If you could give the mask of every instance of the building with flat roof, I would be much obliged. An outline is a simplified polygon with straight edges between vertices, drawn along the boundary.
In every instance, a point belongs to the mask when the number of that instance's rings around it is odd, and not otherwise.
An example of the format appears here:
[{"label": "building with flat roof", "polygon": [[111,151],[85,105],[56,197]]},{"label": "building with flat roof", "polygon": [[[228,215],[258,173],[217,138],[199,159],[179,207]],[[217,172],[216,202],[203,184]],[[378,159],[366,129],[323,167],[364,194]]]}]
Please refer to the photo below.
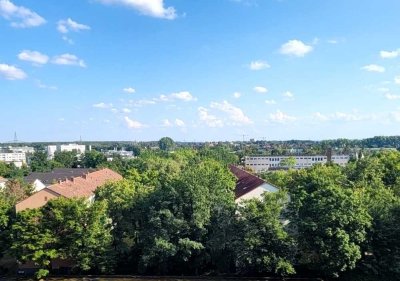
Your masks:
[{"label": "building with flat roof", "polygon": [[[244,162],[246,167],[250,168],[254,171],[258,173],[259,172],[267,171],[271,169],[288,168],[288,166],[285,166],[285,160],[292,157],[295,161],[293,168],[298,169],[307,168],[312,166],[316,164],[326,164],[328,161],[328,156],[323,155],[307,156],[302,156],[245,156]],[[330,161],[341,166],[345,166],[350,160],[350,155],[332,155]]]},{"label": "building with flat roof", "polygon": [[47,151],[48,159],[53,159],[56,152],[69,151],[69,152],[76,151],[78,155],[80,154],[84,154],[86,150],[86,147],[87,146],[74,143],[69,143],[71,144],[53,145],[48,145],[46,151]]}]

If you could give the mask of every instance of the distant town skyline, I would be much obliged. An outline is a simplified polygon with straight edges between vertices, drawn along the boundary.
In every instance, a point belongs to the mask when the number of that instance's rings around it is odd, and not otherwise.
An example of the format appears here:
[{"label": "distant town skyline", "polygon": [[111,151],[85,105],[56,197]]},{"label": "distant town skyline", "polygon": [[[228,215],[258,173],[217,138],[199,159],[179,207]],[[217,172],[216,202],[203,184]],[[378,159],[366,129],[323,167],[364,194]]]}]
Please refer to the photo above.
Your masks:
[{"label": "distant town skyline", "polygon": [[72,142],[81,139],[85,141],[151,141],[167,135],[177,141],[217,141],[251,139],[266,140],[364,138],[380,135],[400,135],[400,39],[398,35],[400,2],[395,0],[372,1],[338,0],[315,1],[271,0],[204,0],[200,1],[168,0],[96,0],[66,1],[0,0],[0,89],[1,119],[0,142],[12,141],[16,131],[19,140],[27,142],[52,141]]}]

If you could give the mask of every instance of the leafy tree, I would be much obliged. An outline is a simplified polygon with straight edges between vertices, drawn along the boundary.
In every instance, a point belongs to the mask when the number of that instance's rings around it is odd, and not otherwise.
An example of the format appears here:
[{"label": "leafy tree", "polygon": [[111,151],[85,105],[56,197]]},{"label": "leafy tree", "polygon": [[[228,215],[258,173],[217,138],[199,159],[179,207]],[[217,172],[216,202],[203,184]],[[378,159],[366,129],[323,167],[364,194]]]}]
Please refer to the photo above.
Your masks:
[{"label": "leafy tree", "polygon": [[281,221],[283,209],[287,200],[287,193],[283,192],[274,193],[264,192],[262,200],[254,199],[243,202],[239,207],[238,211],[239,215],[237,220],[239,236],[236,245],[238,270],[242,274],[260,274],[273,273],[281,275],[286,275],[295,273],[293,265],[294,247],[293,240],[284,229],[283,222]]},{"label": "leafy tree", "polygon": [[160,139],[158,143],[160,149],[164,151],[170,151],[174,149],[175,145],[174,141],[169,137],[164,137]]},{"label": "leafy tree", "polygon": [[361,245],[366,239],[366,232],[370,225],[371,219],[357,194],[348,188],[341,187],[338,183],[345,180],[344,175],[340,173],[339,167],[331,166],[317,166],[307,170],[300,171],[294,175],[292,184],[297,183],[295,187],[291,187],[291,201],[289,205],[290,217],[290,225],[295,231],[299,247],[300,262],[313,269],[318,269],[328,275],[337,275],[341,272],[354,268],[361,257]]},{"label": "leafy tree", "polygon": [[81,161],[83,166],[86,168],[96,168],[106,163],[107,162],[107,158],[106,157],[103,153],[93,150],[89,151],[86,151]]},{"label": "leafy tree", "polygon": [[34,172],[48,172],[52,170],[55,166],[56,164],[52,161],[48,161],[48,156],[46,152],[38,151],[36,151],[30,158],[30,162],[29,160],[31,170]]},{"label": "leafy tree", "polygon": [[54,155],[54,161],[60,163],[63,167],[68,168],[76,168],[78,165],[77,152],[75,151],[56,151]]},{"label": "leafy tree", "polygon": [[34,262],[39,268],[36,274],[37,279],[47,276],[50,270],[51,260],[59,256],[59,252],[54,248],[54,244],[57,238],[53,234],[51,230],[44,228],[41,222],[43,217],[40,209],[29,209],[18,213],[14,222],[11,228],[10,239],[12,242],[9,252],[12,256],[16,257],[18,261],[23,263],[30,261]]},{"label": "leafy tree", "polygon": [[291,156],[290,156],[286,158],[285,158],[280,162],[280,166],[282,167],[286,167],[290,169],[294,167],[296,165],[296,161],[295,157]]},{"label": "leafy tree", "polygon": [[42,223],[42,227],[52,232],[56,239],[55,246],[58,251],[61,258],[74,261],[75,263],[74,269],[79,272],[86,272],[90,270],[103,273],[111,271],[113,266],[113,259],[111,255],[110,248],[112,239],[111,234],[111,228],[107,214],[105,202],[96,202],[90,205],[86,199],[67,199],[61,197],[50,201],[42,209],[43,216]]}]

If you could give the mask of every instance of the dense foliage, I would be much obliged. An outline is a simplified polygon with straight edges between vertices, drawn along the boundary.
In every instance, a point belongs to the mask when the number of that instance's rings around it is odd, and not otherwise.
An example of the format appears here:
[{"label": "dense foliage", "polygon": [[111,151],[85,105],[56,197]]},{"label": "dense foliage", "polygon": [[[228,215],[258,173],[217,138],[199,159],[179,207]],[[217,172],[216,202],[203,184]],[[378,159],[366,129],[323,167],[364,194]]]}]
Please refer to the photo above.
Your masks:
[{"label": "dense foliage", "polygon": [[[108,183],[97,189],[94,201],[61,198],[51,201],[42,208],[14,213],[14,205],[32,192],[31,188],[16,180],[9,181],[5,189],[0,191],[0,253],[15,257],[20,262],[33,262],[40,268],[36,277],[46,276],[52,269],[52,261],[57,260],[69,261],[73,273],[112,273],[186,275],[208,274],[271,275],[283,276],[293,274],[321,276],[327,279],[339,277],[344,280],[400,280],[400,152],[392,151],[380,152],[350,163],[347,167],[332,165],[317,165],[307,169],[269,172],[261,176],[282,189],[276,193],[265,193],[262,200],[253,199],[236,204],[234,196],[235,179],[228,169],[228,164],[237,162],[238,158],[225,145],[212,148],[163,150],[141,150],[140,157],[127,161],[117,157],[109,163],[97,152],[86,153],[79,161],[86,166],[108,166],[120,172],[124,177],[122,181]],[[58,157],[59,162],[70,163],[76,159],[65,154]]]}]

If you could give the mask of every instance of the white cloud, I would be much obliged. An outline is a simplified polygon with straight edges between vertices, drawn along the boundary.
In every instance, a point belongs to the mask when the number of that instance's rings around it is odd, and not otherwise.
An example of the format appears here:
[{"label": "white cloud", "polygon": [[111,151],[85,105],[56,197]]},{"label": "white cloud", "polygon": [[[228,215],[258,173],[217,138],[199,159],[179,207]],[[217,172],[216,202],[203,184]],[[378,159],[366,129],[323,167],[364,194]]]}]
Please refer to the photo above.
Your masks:
[{"label": "white cloud", "polygon": [[237,99],[241,97],[241,93],[239,92],[234,92],[233,95],[233,97]]},{"label": "white cloud", "polygon": [[181,91],[183,92],[172,93],[170,96],[170,98],[175,99],[186,101],[186,102],[191,101],[195,101],[198,99],[194,97],[193,97],[190,92],[186,91]]},{"label": "white cloud", "polygon": [[36,27],[46,23],[46,20],[40,16],[36,13],[22,6],[18,6],[14,5],[11,1],[7,0],[0,0],[0,15],[7,20],[11,21],[11,27],[21,28]]},{"label": "white cloud", "polygon": [[73,45],[74,43],[74,41],[66,36],[64,36],[66,35],[62,36],[62,39],[68,43],[68,44]]},{"label": "white cloud", "polygon": [[125,116],[124,119],[128,128],[137,129],[143,128],[144,126],[143,124],[138,121],[130,119],[129,117]]},{"label": "white cloud", "polygon": [[363,116],[357,113],[351,113],[337,112],[333,114],[332,119],[346,121],[359,121],[363,120],[368,119],[368,116]]},{"label": "white cloud", "polygon": [[245,115],[241,109],[233,105],[226,101],[221,102],[223,103],[213,102],[211,103],[210,107],[216,109],[217,109],[228,114],[230,120],[234,122],[233,125],[244,125],[251,124],[253,123],[251,119]]},{"label": "white cloud", "polygon": [[395,50],[397,51],[380,51],[380,54],[381,58],[388,59],[395,58],[399,56],[400,54],[400,50]]},{"label": "white cloud", "polygon": [[76,56],[71,54],[66,53],[58,56],[56,56],[52,59],[52,63],[60,65],[68,65],[75,66],[86,67],[86,65],[84,61],[80,59]]},{"label": "white cloud", "polygon": [[302,41],[298,40],[291,40],[286,43],[282,45],[280,49],[280,53],[286,55],[290,55],[300,57],[304,57],[305,55],[313,50],[313,47],[305,44]]},{"label": "white cloud", "polygon": [[135,93],[137,91],[133,88],[131,87],[127,87],[123,89],[123,92],[131,94]]},{"label": "white cloud", "polygon": [[21,60],[31,62],[37,65],[40,64],[45,64],[48,62],[49,58],[48,56],[41,53],[37,51],[24,50],[18,54],[18,58]]},{"label": "white cloud", "polygon": [[394,82],[397,84],[400,84],[400,75],[399,75],[394,78]]},{"label": "white cloud", "polygon": [[268,91],[268,89],[264,87],[260,86],[256,86],[252,89],[256,92],[259,93],[267,93]]},{"label": "white cloud", "polygon": [[163,122],[163,127],[172,127],[173,125],[168,119],[164,119]]},{"label": "white cloud", "polygon": [[385,96],[386,99],[391,100],[396,100],[400,99],[400,95],[390,94],[391,93],[386,93]]},{"label": "white cloud", "polygon": [[286,100],[294,100],[294,94],[292,92],[288,91],[287,91],[282,94],[283,98],[284,96]]},{"label": "white cloud", "polygon": [[0,76],[3,76],[5,79],[10,80],[22,80],[26,78],[27,77],[26,73],[22,70],[14,66],[5,64],[0,64]]},{"label": "white cloud", "polygon": [[141,14],[153,17],[167,19],[171,20],[177,17],[176,11],[174,7],[164,7],[164,0],[96,0],[99,2],[106,4],[116,4],[125,6],[137,10]]},{"label": "white cloud", "polygon": [[184,127],[185,126],[185,122],[183,120],[179,119],[175,119],[175,125],[178,127]]},{"label": "white cloud", "polygon": [[318,121],[328,121],[329,119],[329,117],[319,112],[315,112],[317,113],[314,113],[313,118],[314,119]]},{"label": "white cloud", "polygon": [[39,88],[51,90],[57,90],[59,89],[55,86],[52,86],[44,84],[39,80],[37,80],[36,83]]},{"label": "white cloud", "polygon": [[277,103],[276,102],[275,100],[265,100],[265,103],[269,105],[273,105]]},{"label": "white cloud", "polygon": [[124,108],[123,107],[122,112],[126,113],[130,113],[132,111],[128,108]]},{"label": "white cloud", "polygon": [[208,109],[207,109],[203,107],[199,107],[198,109],[198,113],[200,121],[204,122],[207,126],[212,127],[223,127],[223,121],[217,118],[216,116],[209,114]]},{"label": "white cloud", "polygon": [[93,104],[93,107],[97,108],[106,109],[111,108],[114,106],[110,103],[107,103],[109,104],[103,102],[99,102],[101,103]]},{"label": "white cloud", "polygon": [[74,32],[78,32],[82,30],[88,30],[92,29],[88,26],[74,21],[70,18],[67,19],[58,21],[57,26],[57,30],[60,32],[65,34],[72,31]]},{"label": "white cloud", "polygon": [[269,121],[277,123],[283,123],[281,124],[292,122],[297,120],[297,118],[293,116],[291,116],[279,110],[277,110],[276,113],[272,113],[269,115],[269,119],[266,121]]},{"label": "white cloud", "polygon": [[371,65],[367,65],[361,68],[363,70],[365,70],[371,72],[377,72],[381,73],[385,72],[385,68],[382,66],[381,66],[374,64],[369,64]]},{"label": "white cloud", "polygon": [[259,61],[252,61],[249,66],[250,69],[253,70],[260,70],[268,68],[270,68],[270,66],[266,61],[262,61],[258,60]]},{"label": "white cloud", "polygon": [[334,39],[330,39],[326,41],[330,44],[338,44],[339,43],[338,40]]}]

